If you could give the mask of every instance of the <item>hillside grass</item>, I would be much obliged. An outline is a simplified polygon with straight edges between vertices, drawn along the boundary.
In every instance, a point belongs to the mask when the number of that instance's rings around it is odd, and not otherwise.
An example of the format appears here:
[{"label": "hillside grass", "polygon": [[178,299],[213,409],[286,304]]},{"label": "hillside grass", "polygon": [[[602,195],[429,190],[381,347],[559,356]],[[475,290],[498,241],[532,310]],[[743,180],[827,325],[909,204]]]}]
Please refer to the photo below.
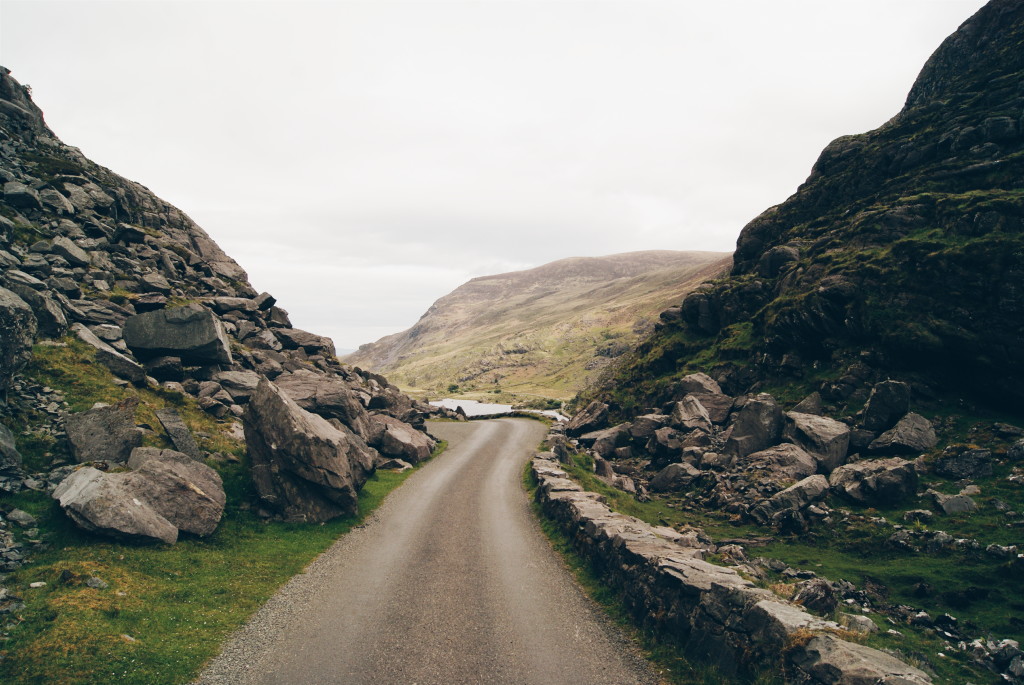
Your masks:
[{"label": "hillside grass", "polygon": [[[345,533],[365,519],[411,472],[376,472],[359,494],[359,514],[316,525],[264,521],[253,512],[254,493],[243,443],[231,435],[228,425],[201,412],[190,398],[154,388],[119,387],[106,369],[95,363],[89,348],[69,339],[64,347],[36,347],[36,356],[26,375],[65,393],[73,410],[86,409],[96,401],[113,402],[135,395],[140,400],[136,418],[159,429],[152,411],[163,406],[176,406],[204,449],[235,455],[234,460],[210,462],[223,479],[228,502],[219,528],[207,539],[183,535],[175,545],[132,546],[88,533],[75,526],[46,492],[27,491],[0,496],[0,509],[21,508],[36,517],[41,539],[29,540],[25,530],[15,527],[13,533],[31,554],[29,563],[0,581],[0,585],[24,602],[24,608],[0,616],[0,683],[43,685],[147,685],[191,682],[206,661],[218,653],[222,642],[288,580]],[[18,440],[30,466],[42,467],[57,446],[34,437],[32,424]],[[93,576],[109,585],[101,590],[84,584]],[[165,444],[165,438],[154,433],[146,438],[152,444]],[[447,447],[441,442],[433,455]],[[41,581],[45,587],[29,587]]]}]

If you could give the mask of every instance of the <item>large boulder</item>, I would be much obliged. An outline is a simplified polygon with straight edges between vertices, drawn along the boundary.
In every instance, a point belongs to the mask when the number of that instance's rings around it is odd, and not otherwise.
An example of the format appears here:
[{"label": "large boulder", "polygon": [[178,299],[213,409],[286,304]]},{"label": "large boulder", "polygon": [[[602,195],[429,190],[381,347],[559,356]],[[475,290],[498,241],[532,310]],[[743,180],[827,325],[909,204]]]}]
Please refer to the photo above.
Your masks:
[{"label": "large boulder", "polygon": [[688,462],[670,464],[657,473],[650,483],[650,490],[657,492],[665,492],[677,490],[690,484],[701,476],[702,472]]},{"label": "large boulder", "polygon": [[252,463],[253,480],[262,502],[275,513],[290,521],[322,522],[339,516],[354,515],[358,510],[358,491],[373,472],[377,454],[360,436],[331,424],[322,417],[304,410],[282,390],[267,379],[262,379],[250,399],[243,420],[246,440]]},{"label": "large boulder", "polygon": [[818,467],[817,460],[797,445],[790,443],[783,443],[754,453],[744,458],[744,463],[747,468],[756,472],[762,472],[768,477],[776,481],[795,480],[800,480],[816,473]]},{"label": "large boulder", "polygon": [[26,302],[13,292],[4,288],[0,288],[0,398],[5,397],[13,375],[19,371],[31,359],[31,350],[37,327],[37,320],[31,308]]},{"label": "large boulder", "polygon": [[413,464],[419,463],[429,458],[436,443],[432,438],[403,421],[387,415],[372,415],[370,419],[376,430],[371,444],[382,454],[391,457],[399,458]]},{"label": "large boulder", "polygon": [[670,416],[670,426],[682,430],[700,429],[708,433],[712,433],[712,422],[708,411],[694,395],[690,394],[674,404]]},{"label": "large boulder", "polygon": [[213,378],[232,398],[237,403],[245,403],[258,385],[261,377],[258,373],[246,370],[231,370],[215,373]]},{"label": "large boulder", "polygon": [[135,383],[144,383],[146,378],[146,370],[140,364],[124,355],[105,342],[100,339],[88,328],[80,323],[74,323],[71,328],[72,332],[80,339],[95,350],[96,360],[109,369],[114,375]]},{"label": "large boulder", "polygon": [[798,682],[828,683],[838,685],[873,685],[877,684],[908,685],[929,685],[933,681],[927,674],[884,652],[859,644],[842,640],[825,632],[812,637],[806,644],[789,651],[789,660],[806,678],[800,678]]},{"label": "large boulder", "polygon": [[220,520],[226,499],[220,477],[213,469],[178,452],[153,448],[138,448],[132,454],[127,465],[135,470],[108,474],[91,467],[80,468],[62,481],[52,495],[71,519],[85,530],[133,542],[162,542],[173,545],[181,531],[203,536],[213,533]]},{"label": "large boulder", "polygon": [[206,537],[215,530],[221,518],[226,500],[221,478],[215,470],[183,453],[177,451],[143,447],[133,451],[128,463],[138,480],[144,479],[145,486],[138,496],[180,531]]},{"label": "large boulder", "polygon": [[318,354],[328,357],[335,357],[335,349],[333,341],[329,338],[317,335],[300,329],[286,328],[275,329],[276,335],[286,349],[301,349],[308,354]]},{"label": "large boulder", "polygon": [[931,423],[924,417],[915,413],[908,413],[891,429],[882,434],[869,445],[869,451],[881,453],[909,454],[923,452],[931,449],[937,445],[937,437]]},{"label": "large boulder", "polygon": [[579,437],[580,444],[594,450],[597,454],[606,459],[614,458],[616,449],[628,445],[630,437],[629,430],[631,424],[625,423],[613,427],[584,434]]},{"label": "large boulder", "polygon": [[822,499],[828,493],[829,485],[824,476],[818,474],[808,477],[777,493],[767,500],[763,500],[752,507],[749,512],[750,516],[761,525],[766,525],[779,520],[779,515],[785,512],[799,511],[811,504]]},{"label": "large boulder", "polygon": [[338,376],[319,373],[306,369],[300,369],[289,373],[281,374],[274,379],[274,383],[302,408],[328,419],[338,419],[350,429],[367,441],[371,440],[375,432],[368,413],[355,392],[345,380]]},{"label": "large boulder", "polygon": [[716,424],[725,424],[733,408],[735,400],[730,396],[719,393],[698,392],[689,394],[693,397],[705,408],[711,421]]},{"label": "large boulder", "polygon": [[606,427],[608,418],[608,405],[595,400],[589,404],[582,410],[573,416],[566,426],[565,431],[567,435],[574,437]]},{"label": "large boulder", "polygon": [[783,428],[783,412],[771,395],[764,393],[745,398],[741,409],[733,414],[727,432],[728,437],[723,452],[729,456],[743,457],[778,443]]},{"label": "large boulder", "polygon": [[135,448],[142,444],[142,431],[135,424],[135,410],[138,403],[138,398],[130,398],[115,405],[98,406],[88,410],[67,415],[66,420],[66,432],[72,455],[79,463],[94,461],[126,462]]},{"label": "large boulder", "polygon": [[918,482],[917,473],[912,462],[899,458],[889,458],[876,460],[867,460],[841,466],[834,470],[829,477],[829,482],[833,492],[859,504],[878,506],[890,506],[916,494]]},{"label": "large boulder", "polygon": [[879,383],[874,386],[862,412],[860,423],[865,429],[878,432],[887,430],[893,427],[897,421],[909,412],[910,388],[908,384],[897,381],[888,380]]},{"label": "large boulder", "polygon": [[683,377],[673,384],[672,391],[674,400],[682,399],[686,394],[708,393],[721,394],[722,390],[718,382],[709,376],[703,373],[694,373]]},{"label": "large boulder", "polygon": [[181,307],[151,311],[128,317],[123,326],[124,341],[138,357],[174,356],[200,364],[232,364],[232,358],[229,343],[223,328],[213,312],[198,304],[189,304]]},{"label": "large boulder", "polygon": [[850,442],[850,428],[845,423],[823,416],[789,411],[783,437],[800,446],[818,460],[818,470],[826,475],[845,462]]}]

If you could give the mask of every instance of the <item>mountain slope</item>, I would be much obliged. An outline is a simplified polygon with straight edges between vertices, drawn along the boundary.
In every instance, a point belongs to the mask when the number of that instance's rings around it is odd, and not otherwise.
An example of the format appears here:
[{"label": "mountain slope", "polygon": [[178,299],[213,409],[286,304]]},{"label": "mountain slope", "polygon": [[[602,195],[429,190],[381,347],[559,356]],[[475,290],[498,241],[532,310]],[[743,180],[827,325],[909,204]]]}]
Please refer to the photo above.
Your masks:
[{"label": "mountain slope", "polygon": [[733,270],[728,277],[700,287],[682,303],[682,319],[649,339],[605,385],[605,396],[626,405],[651,406],[666,398],[668,385],[687,370],[709,370],[733,392],[743,392],[758,383],[811,382],[830,375],[840,395],[852,393],[856,384],[895,373],[915,373],[931,389],[958,388],[1019,404],[1024,400],[1024,286],[1024,143],[1022,132],[1024,53],[1024,4],[1016,0],[994,0],[970,19],[935,52],[923,69],[900,113],[876,131],[838,138],[822,152],[806,182],[783,204],[770,208],[744,228],[738,240]]},{"label": "mountain slope", "polygon": [[533,269],[473,279],[434,303],[412,328],[363,346],[345,361],[388,374],[394,381],[407,386],[439,392],[454,384],[465,390],[501,388],[510,392],[566,399],[579,390],[594,373],[652,329],[658,313],[699,282],[728,268],[728,258],[721,253],[649,251],[599,257],[562,259]]}]

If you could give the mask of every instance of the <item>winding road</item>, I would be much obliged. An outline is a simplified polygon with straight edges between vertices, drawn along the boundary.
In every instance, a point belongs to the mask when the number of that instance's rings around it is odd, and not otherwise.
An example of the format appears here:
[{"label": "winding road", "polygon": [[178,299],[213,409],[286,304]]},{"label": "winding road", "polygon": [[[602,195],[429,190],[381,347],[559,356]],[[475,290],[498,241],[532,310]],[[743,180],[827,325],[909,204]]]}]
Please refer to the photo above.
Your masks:
[{"label": "winding road", "polygon": [[503,419],[478,422],[429,424],[431,433],[450,442],[448,450],[417,472],[389,497],[364,525],[349,533],[285,586],[225,645],[223,653],[208,665],[197,682],[206,685],[417,684],[654,684],[659,680],[632,646],[581,591],[540,531],[520,482],[524,465],[546,432],[544,424],[524,419]]}]

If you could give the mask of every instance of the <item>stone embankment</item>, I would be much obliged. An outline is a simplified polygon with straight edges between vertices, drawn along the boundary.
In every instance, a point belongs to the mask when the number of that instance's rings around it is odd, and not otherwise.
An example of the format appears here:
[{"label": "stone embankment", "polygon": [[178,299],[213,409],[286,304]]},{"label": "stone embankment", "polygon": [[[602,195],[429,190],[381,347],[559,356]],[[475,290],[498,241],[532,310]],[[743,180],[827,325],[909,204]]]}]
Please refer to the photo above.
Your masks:
[{"label": "stone embankment", "polygon": [[636,518],[610,511],[599,494],[586,492],[561,469],[554,453],[540,453],[532,460],[532,472],[538,483],[537,498],[545,515],[555,521],[570,538],[576,550],[600,572],[602,579],[616,589],[626,606],[642,626],[683,645],[694,658],[710,661],[728,675],[765,669],[783,669],[792,683],[850,684],[861,683],[915,685],[933,682],[928,675],[888,654],[846,639],[855,635],[834,622],[819,618],[755,585],[733,568],[718,566],[702,560],[715,549],[695,533],[685,534],[668,527],[653,527]]}]

